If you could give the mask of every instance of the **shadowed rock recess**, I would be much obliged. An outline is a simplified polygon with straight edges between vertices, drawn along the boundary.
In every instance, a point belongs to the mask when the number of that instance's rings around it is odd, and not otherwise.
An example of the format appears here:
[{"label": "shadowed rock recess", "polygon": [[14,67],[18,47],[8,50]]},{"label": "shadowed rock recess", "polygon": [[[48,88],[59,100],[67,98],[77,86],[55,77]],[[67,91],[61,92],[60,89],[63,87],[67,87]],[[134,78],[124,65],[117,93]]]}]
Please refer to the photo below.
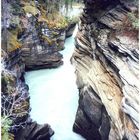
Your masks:
[{"label": "shadowed rock recess", "polygon": [[79,91],[79,105],[76,116],[75,121],[73,128],[74,131],[81,134],[88,140],[138,140],[139,126],[139,106],[138,77],[138,65],[139,61],[138,44],[138,37],[132,35],[132,31],[124,28],[128,15],[132,13],[137,12],[138,8],[138,4],[134,3],[134,1],[130,1],[114,0],[116,1],[108,0],[84,0],[85,6],[82,15],[80,19],[79,27],[77,35],[75,39],[75,50],[71,59],[72,64],[75,66],[75,71],[77,79],[77,84]]}]

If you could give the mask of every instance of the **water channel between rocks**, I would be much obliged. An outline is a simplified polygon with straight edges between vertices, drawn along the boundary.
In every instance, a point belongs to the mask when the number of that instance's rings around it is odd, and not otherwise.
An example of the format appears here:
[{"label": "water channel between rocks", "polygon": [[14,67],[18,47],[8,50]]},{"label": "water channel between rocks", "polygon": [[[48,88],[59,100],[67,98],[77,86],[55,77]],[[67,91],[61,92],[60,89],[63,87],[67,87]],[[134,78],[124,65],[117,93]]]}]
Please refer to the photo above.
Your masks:
[{"label": "water channel between rocks", "polygon": [[62,51],[64,64],[58,68],[54,69],[46,69],[34,71],[26,72],[25,77],[26,82],[29,86],[30,100],[31,107],[32,109],[30,114],[32,119],[40,124],[42,124],[46,123],[50,124],[55,133],[51,139],[52,140],[85,140],[81,136],[77,134],[72,131],[72,127],[74,123],[75,118],[78,105],[78,90],[76,84],[76,79],[74,71],[74,67],[70,64],[70,57],[71,57],[74,50],[74,37],[77,31],[77,26],[72,37],[68,38],[65,43],[65,49]]}]

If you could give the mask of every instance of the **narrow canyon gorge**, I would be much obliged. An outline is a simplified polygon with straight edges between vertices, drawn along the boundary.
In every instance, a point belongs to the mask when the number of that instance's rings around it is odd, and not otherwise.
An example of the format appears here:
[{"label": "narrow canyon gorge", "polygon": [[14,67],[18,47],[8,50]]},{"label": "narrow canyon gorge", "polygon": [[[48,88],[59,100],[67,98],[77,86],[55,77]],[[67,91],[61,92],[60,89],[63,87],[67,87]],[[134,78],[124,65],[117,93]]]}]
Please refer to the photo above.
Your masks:
[{"label": "narrow canyon gorge", "polygon": [[[138,34],[139,30],[138,23],[138,0],[86,0],[80,1],[74,0],[74,6],[66,0],[51,0],[2,0],[1,32],[2,36],[1,41],[1,134],[2,140],[94,140],[139,140],[139,74],[139,41]],[[72,16],[78,16],[75,18]]]},{"label": "narrow canyon gorge", "polygon": [[[30,105],[32,109],[30,114],[32,119],[36,121],[40,124],[49,123],[55,132],[55,133],[51,138],[51,140],[57,140],[61,138],[61,140],[84,140],[82,137],[72,131],[72,129],[78,105],[78,90],[76,85],[76,81],[74,72],[74,68],[71,64],[70,62],[70,58],[74,50],[74,37],[73,36],[65,40],[65,49],[60,53],[62,54],[64,58],[63,60],[64,64],[58,68],[56,69],[46,69],[26,72],[25,77],[26,82],[29,86],[29,91],[31,99],[30,100]],[[74,33],[74,35],[77,31],[77,26]]]}]

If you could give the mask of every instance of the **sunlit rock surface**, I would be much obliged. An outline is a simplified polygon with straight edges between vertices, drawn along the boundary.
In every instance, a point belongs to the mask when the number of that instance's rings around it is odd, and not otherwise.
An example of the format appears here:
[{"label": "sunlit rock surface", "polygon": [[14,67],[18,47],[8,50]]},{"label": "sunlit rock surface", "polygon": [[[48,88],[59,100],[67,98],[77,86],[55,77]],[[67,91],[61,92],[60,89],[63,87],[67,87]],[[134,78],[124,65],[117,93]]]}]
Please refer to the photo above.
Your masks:
[{"label": "sunlit rock surface", "polygon": [[128,13],[130,13],[133,11],[137,11],[137,6],[133,2],[113,1],[96,1],[84,0],[85,6],[84,11],[80,19],[79,28],[75,41],[75,50],[71,59],[72,62],[75,67],[75,71],[77,78],[77,84],[79,91],[79,105],[75,121],[73,128],[75,132],[79,133],[89,140],[119,140],[123,139],[134,140],[138,140],[139,122],[139,110],[138,73],[139,54],[138,51],[138,35],[134,33],[126,28],[125,21],[128,17]]}]

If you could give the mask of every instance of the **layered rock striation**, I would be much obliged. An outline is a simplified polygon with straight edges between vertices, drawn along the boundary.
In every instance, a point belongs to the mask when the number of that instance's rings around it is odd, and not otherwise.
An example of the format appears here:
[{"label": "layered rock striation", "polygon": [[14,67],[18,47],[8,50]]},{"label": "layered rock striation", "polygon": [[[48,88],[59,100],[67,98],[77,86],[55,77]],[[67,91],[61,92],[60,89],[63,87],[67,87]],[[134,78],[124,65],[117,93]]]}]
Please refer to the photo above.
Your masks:
[{"label": "layered rock striation", "polygon": [[[44,1],[42,1],[42,0],[38,2],[32,1],[28,2],[25,0],[21,1],[17,1],[15,0],[11,1],[3,0],[2,3],[2,48],[7,52],[11,52],[19,48],[21,48],[22,55],[22,59],[25,64],[26,71],[27,70],[34,70],[44,68],[52,68],[57,67],[63,64],[62,60],[63,56],[61,55],[60,51],[64,49],[65,38],[71,36],[74,30],[76,23],[73,22],[59,21],[56,23],[56,27],[54,26],[50,26],[51,24],[53,25],[49,19],[47,13],[47,7]],[[60,17],[64,20],[60,15]],[[51,14],[50,17],[52,16]]]},{"label": "layered rock striation", "polygon": [[[1,108],[2,122],[1,120],[2,128],[2,139],[28,140],[49,140],[54,133],[54,132],[48,124],[40,125],[32,121],[29,114],[31,109],[30,106],[30,96],[28,91],[29,89],[25,82],[24,75],[26,70],[34,70],[44,68],[52,68],[57,67],[63,64],[62,55],[58,52],[64,49],[64,44],[66,37],[66,32],[70,35],[72,35],[70,28],[66,31],[67,28],[49,28],[46,22],[47,19],[42,19],[44,13],[42,12],[44,4],[43,1],[41,1],[35,5],[34,1],[27,2],[26,0],[20,1],[12,0],[14,1],[2,0],[2,41],[1,45],[2,47],[1,60],[2,76],[1,80],[2,84],[1,98]],[[72,26],[74,31],[74,26]]]},{"label": "layered rock striation", "polygon": [[132,24],[129,19],[129,15],[138,12],[138,5],[132,1],[117,1],[119,0],[111,1],[110,0],[104,1],[100,1],[84,0],[85,6],[82,15],[80,19],[79,28],[77,35],[75,39],[75,50],[71,59],[72,62],[75,67],[75,71],[77,79],[77,84],[79,91],[79,106],[77,112],[73,129],[75,132],[79,133],[89,140],[122,140],[126,139],[131,140],[138,140],[139,124],[139,110],[138,73],[139,70],[138,65],[139,61],[138,44],[138,38],[137,30],[131,26],[127,26]]}]

